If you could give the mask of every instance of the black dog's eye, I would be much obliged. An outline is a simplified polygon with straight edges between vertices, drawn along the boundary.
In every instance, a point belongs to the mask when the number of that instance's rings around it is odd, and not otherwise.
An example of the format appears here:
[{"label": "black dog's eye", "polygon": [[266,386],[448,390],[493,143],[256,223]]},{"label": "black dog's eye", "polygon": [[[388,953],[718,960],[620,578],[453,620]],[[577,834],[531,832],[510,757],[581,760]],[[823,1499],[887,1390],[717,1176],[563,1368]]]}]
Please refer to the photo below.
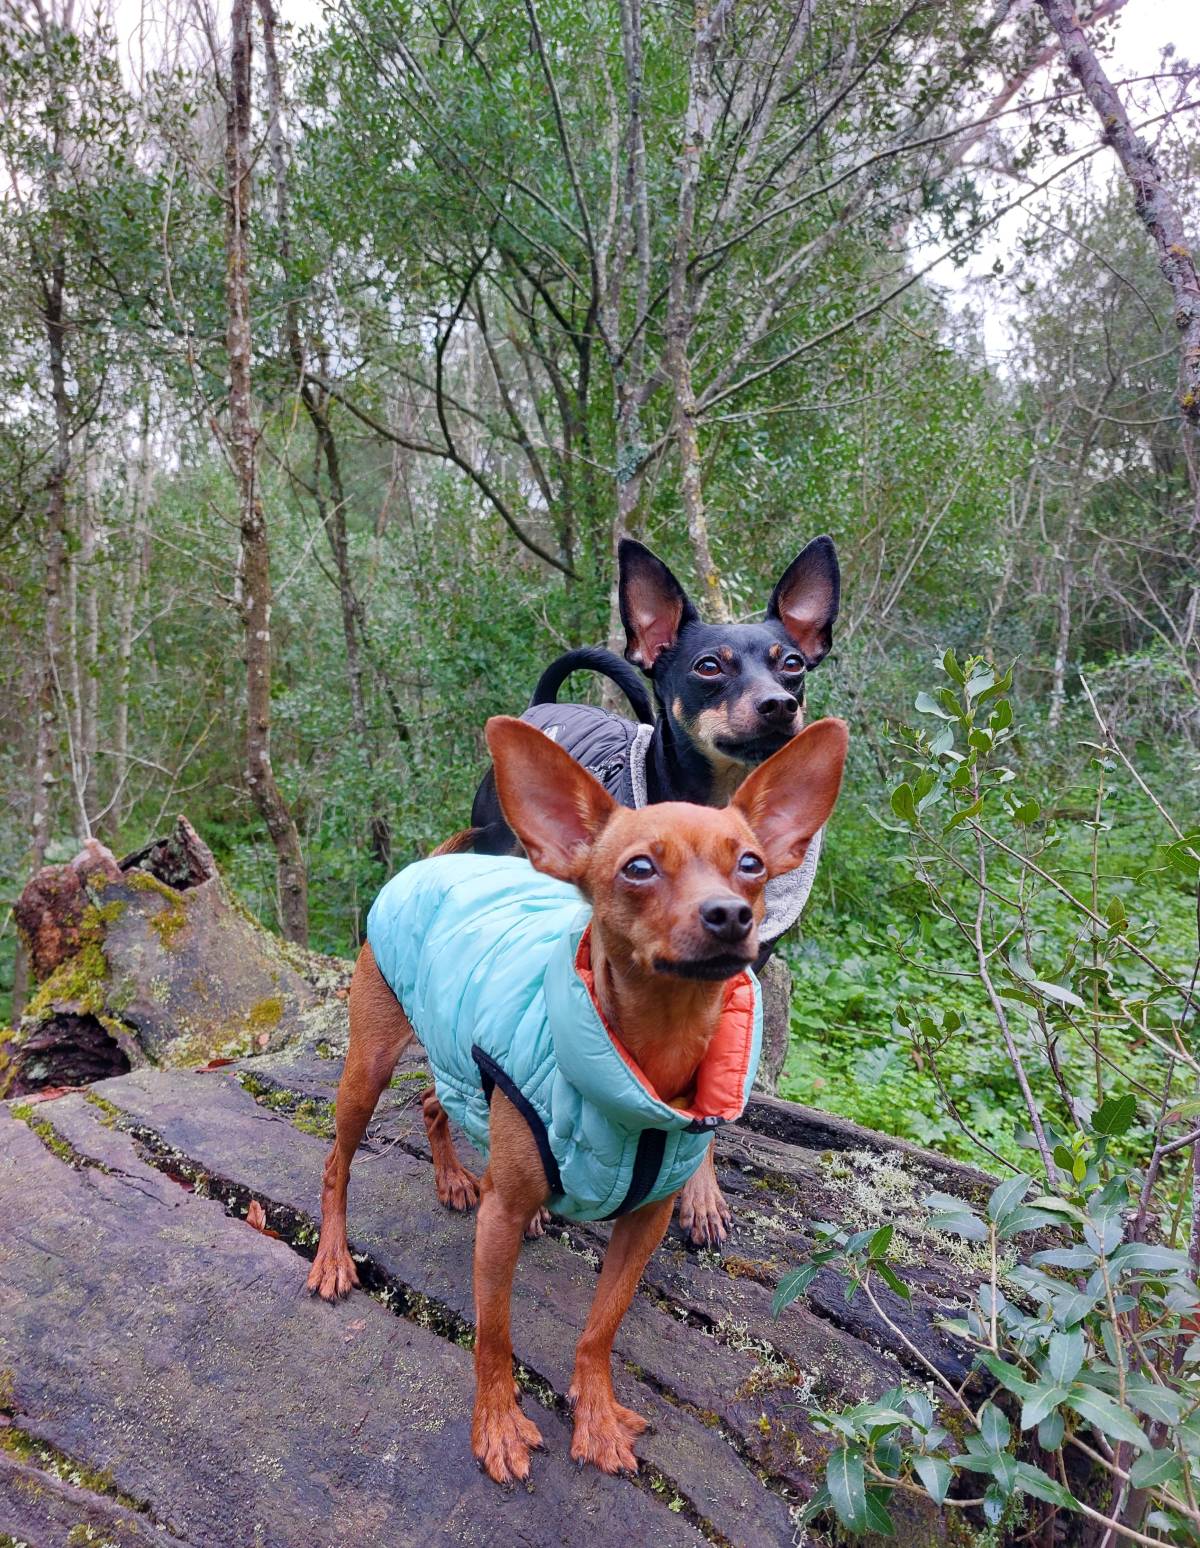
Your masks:
[{"label": "black dog's eye", "polygon": [[622,866],[622,875],[633,881],[645,881],[654,877],[657,873],[657,868],[649,856],[639,855],[633,857]]},{"label": "black dog's eye", "polygon": [[805,670],[805,661],[797,652],[791,652],[784,656],[780,664],[780,670],[786,674],[795,674]]},{"label": "black dog's eye", "polygon": [[746,852],[740,857],[737,868],[740,874],[747,877],[759,877],[765,872],[765,863],[759,856],[751,852]]},{"label": "black dog's eye", "polygon": [[698,659],[694,664],[692,669],[697,675],[707,678],[713,678],[723,673],[723,665],[715,655],[706,655]]}]

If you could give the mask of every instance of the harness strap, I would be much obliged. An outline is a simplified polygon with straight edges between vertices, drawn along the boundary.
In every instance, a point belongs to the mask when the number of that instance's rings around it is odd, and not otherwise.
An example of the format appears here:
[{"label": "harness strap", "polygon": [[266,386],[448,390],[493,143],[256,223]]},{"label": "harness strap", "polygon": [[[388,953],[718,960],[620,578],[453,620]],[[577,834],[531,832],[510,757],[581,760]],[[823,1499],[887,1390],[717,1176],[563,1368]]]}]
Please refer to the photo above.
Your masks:
[{"label": "harness strap", "polygon": [[563,1191],[560,1172],[551,1147],[545,1124],[529,1100],[495,1060],[476,1043],[471,1050],[472,1057],[479,1070],[485,1099],[490,1107],[494,1089],[498,1087],[517,1109],[528,1125],[536,1142],[551,1195],[562,1195]]}]

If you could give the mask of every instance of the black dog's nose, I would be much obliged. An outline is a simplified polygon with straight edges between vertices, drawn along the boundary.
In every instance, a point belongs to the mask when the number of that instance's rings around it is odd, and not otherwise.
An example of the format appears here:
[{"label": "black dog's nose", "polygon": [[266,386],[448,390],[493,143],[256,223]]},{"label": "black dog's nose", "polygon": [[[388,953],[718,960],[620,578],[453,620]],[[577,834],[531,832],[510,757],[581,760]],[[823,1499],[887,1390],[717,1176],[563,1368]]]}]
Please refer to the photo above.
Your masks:
[{"label": "black dog's nose", "polygon": [[767,697],[758,701],[756,707],[760,715],[768,721],[786,721],[794,715],[799,707],[797,699],[789,694],[780,694]]},{"label": "black dog's nose", "polygon": [[743,940],[749,932],[753,919],[752,910],[747,903],[734,897],[711,898],[701,904],[699,910],[705,929],[719,940],[734,943]]}]

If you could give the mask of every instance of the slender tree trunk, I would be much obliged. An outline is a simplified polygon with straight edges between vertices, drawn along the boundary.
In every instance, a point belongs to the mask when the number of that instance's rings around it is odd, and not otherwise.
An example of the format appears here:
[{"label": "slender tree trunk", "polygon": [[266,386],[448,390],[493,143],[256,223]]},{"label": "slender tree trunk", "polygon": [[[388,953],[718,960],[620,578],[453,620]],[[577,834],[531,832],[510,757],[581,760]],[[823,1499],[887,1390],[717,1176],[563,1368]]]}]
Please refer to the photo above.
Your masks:
[{"label": "slender tree trunk", "polygon": [[729,0],[718,0],[711,8],[706,0],[697,0],[694,11],[694,33],[681,158],[680,188],[675,237],[668,284],[665,365],[673,389],[675,434],[680,470],[680,491],[694,563],[708,610],[718,621],[728,620],[729,614],[710,544],[703,497],[697,402],[691,378],[690,343],[693,326],[690,269],[702,156],[710,135],[713,114],[712,67],[714,50],[733,8]]},{"label": "slender tree trunk", "polygon": [[[320,466],[313,470],[319,514],[327,536],[336,569],[345,651],[352,731],[369,770],[374,768],[375,756],[367,715],[359,624],[362,609],[353,582],[346,517],[347,500],[342,476],[339,447],[331,425],[327,400],[306,378],[307,360],[296,301],[289,295],[284,318],[285,345],[296,377],[298,390],[317,442],[318,464],[323,458],[331,496],[327,502],[320,492]],[[256,0],[262,22],[269,104],[268,143],[274,182],[276,219],[285,284],[289,279],[291,244],[288,203],[287,148],[284,129],[282,80],[276,44],[276,15],[271,0]],[[390,865],[391,847],[390,823],[376,791],[371,791],[371,851],[384,869]],[[320,361],[322,379],[328,376],[327,361]]]},{"label": "slender tree trunk", "polygon": [[[1200,276],[1180,211],[1164,179],[1150,147],[1134,131],[1122,101],[1091,46],[1070,0],[1037,0],[1060,41],[1069,66],[1092,105],[1132,187],[1136,209],[1155,246],[1161,271],[1172,293],[1175,323],[1180,333],[1180,380],[1178,400],[1186,425],[1190,426],[1193,445],[1200,434]],[[1200,525],[1200,495],[1198,491],[1197,521]]]},{"label": "slender tree trunk", "polygon": [[1072,557],[1073,537],[1073,522],[1068,526],[1060,557],[1057,608],[1056,640],[1047,726],[1056,730],[1061,720],[1066,698],[1065,684],[1071,632],[1071,604],[1074,576]]},{"label": "slender tree trunk", "polygon": [[114,839],[119,833],[128,805],[125,789],[129,775],[129,714],[134,624],[142,583],[144,561],[145,519],[149,507],[153,472],[150,454],[150,395],[148,386],[144,389],[135,472],[130,493],[130,552],[118,612],[113,727],[113,783],[106,821],[106,832]]},{"label": "slender tree trunk", "polygon": [[252,798],[270,834],[277,856],[280,921],[286,937],[307,944],[307,876],[296,825],[278,786],[271,761],[271,589],[268,533],[257,485],[257,438],[252,409],[248,226],[251,201],[251,0],[233,0],[227,107],[226,172],[227,347],[229,366],[229,449],[238,485],[242,591],[241,598],[247,677],[245,778]]}]

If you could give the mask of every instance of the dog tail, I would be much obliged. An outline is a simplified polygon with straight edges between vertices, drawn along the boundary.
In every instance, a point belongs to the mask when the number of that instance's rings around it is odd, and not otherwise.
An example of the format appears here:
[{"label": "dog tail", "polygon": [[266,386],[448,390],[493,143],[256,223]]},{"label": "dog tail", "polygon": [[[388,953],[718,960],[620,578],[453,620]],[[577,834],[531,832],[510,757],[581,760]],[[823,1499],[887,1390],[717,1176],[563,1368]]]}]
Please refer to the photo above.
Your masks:
[{"label": "dog tail", "polygon": [[557,703],[557,690],[570,674],[578,670],[592,670],[608,678],[616,684],[628,699],[639,722],[653,725],[655,716],[649,695],[635,668],[613,652],[603,647],[580,647],[563,654],[547,667],[538,681],[530,701],[530,706]]},{"label": "dog tail", "polygon": [[476,838],[481,830],[475,827],[471,827],[455,833],[432,850],[429,857],[466,853],[471,852]]}]

